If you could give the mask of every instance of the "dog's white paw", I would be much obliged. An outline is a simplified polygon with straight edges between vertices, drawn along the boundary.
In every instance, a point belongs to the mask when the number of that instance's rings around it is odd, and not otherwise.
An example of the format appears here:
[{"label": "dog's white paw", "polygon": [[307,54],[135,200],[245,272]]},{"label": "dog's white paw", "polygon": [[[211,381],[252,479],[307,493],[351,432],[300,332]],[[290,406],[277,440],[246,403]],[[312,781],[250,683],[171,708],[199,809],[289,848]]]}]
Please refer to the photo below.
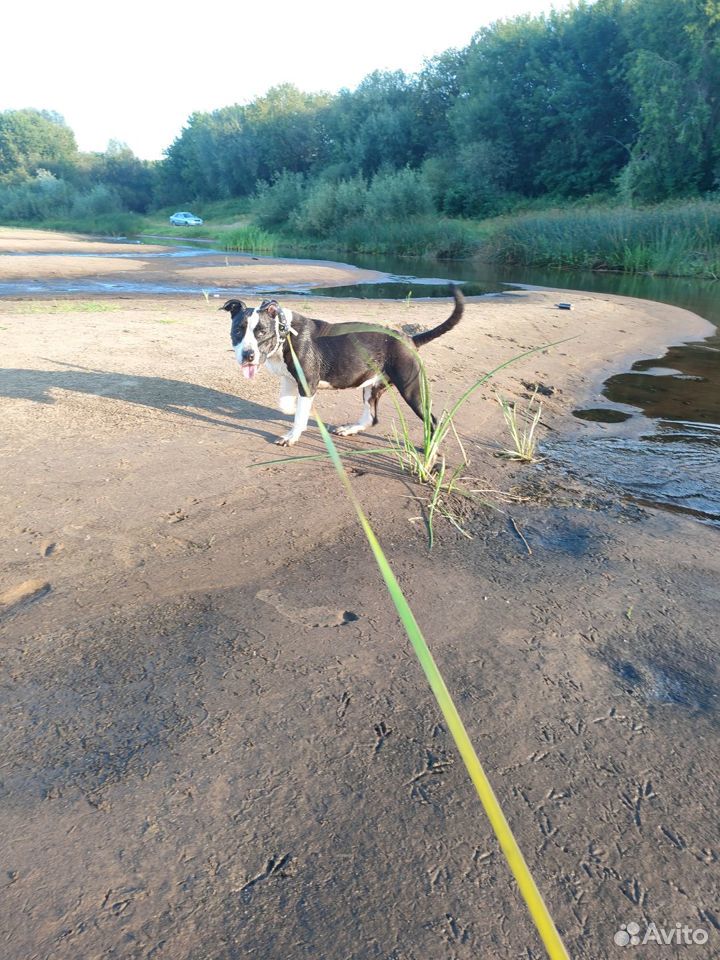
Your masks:
[{"label": "dog's white paw", "polygon": [[350,436],[360,432],[365,429],[364,425],[356,424],[346,424],[331,428],[333,433],[340,436]]},{"label": "dog's white paw", "polygon": [[297,443],[299,436],[290,431],[286,434],[281,436],[276,442],[277,445],[282,446],[291,446]]}]

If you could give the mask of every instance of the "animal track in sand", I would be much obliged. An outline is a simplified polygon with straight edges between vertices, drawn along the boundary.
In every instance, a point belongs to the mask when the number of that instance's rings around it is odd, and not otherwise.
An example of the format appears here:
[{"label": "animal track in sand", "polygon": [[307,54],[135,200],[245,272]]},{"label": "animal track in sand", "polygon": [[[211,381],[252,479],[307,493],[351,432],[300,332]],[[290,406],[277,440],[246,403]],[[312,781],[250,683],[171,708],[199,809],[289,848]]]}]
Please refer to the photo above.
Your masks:
[{"label": "animal track in sand", "polygon": [[43,558],[48,558],[63,550],[64,548],[64,544],[46,540],[40,544],[40,553]]},{"label": "animal track in sand", "polygon": [[0,608],[6,610],[23,604],[32,602],[46,595],[51,589],[50,583],[37,579],[32,579],[23,582],[12,587],[0,594]]},{"label": "animal track in sand", "polygon": [[304,608],[293,606],[281,596],[268,589],[262,589],[255,594],[256,598],[273,607],[282,615],[294,623],[307,627],[331,627],[340,626],[359,620],[359,616],[351,611],[333,609],[321,606]]}]

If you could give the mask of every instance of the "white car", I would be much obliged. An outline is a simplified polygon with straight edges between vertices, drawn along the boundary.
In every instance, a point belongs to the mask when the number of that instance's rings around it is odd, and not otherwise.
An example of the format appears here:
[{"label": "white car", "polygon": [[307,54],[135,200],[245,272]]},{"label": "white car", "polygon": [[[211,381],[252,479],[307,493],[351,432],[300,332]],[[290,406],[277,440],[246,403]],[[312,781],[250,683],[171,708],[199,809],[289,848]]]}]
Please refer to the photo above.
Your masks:
[{"label": "white car", "polygon": [[197,226],[203,224],[203,220],[189,212],[175,212],[169,219],[170,223],[175,226]]}]

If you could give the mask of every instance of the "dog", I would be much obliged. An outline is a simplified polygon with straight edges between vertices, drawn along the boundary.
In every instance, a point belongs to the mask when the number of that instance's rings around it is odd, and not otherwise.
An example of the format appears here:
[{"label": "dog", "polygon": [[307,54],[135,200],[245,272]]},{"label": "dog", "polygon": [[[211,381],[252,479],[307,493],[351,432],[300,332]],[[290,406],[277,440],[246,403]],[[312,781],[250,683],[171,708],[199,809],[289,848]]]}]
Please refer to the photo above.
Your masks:
[{"label": "dog", "polygon": [[[333,432],[342,436],[350,436],[378,423],[378,401],[389,385],[394,386],[415,414],[421,419],[420,364],[414,351],[451,330],[460,322],[464,311],[464,298],[456,286],[450,285],[455,306],[450,316],[436,328],[411,336],[397,333],[379,325],[344,323],[331,324],[322,320],[310,318],[280,306],[277,300],[264,300],[258,308],[248,307],[242,300],[230,299],[220,308],[231,314],[231,341],[244,377],[253,380],[262,365],[281,379],[279,405],[282,412],[295,415],[292,429],[275,441],[282,446],[295,445],[305,430],[317,389],[328,386],[337,389],[360,387],[363,393],[363,410],[358,422],[335,427]],[[304,383],[297,372],[290,346],[290,341],[304,375]]]}]

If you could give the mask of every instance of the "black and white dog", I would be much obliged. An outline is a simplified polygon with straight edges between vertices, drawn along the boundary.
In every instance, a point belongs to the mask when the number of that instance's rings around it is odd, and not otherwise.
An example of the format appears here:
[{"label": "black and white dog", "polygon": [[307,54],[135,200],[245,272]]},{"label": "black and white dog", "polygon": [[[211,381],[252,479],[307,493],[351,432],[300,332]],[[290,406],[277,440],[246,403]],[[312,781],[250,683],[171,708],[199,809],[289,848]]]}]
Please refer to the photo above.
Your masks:
[{"label": "black and white dog", "polygon": [[[459,290],[451,286],[455,305],[451,315],[437,327],[411,337],[388,331],[384,327],[342,323],[333,324],[303,316],[279,305],[276,300],[266,300],[257,308],[248,307],[240,300],[230,299],[221,307],[232,315],[231,340],[244,377],[253,380],[262,364],[280,379],[280,410],[296,414],[292,428],[276,442],[286,447],[295,444],[307,426],[312,404],[318,387],[327,386],[338,389],[360,387],[363,391],[363,412],[358,422],[337,427],[333,432],[345,436],[355,434],[378,422],[377,409],[379,398],[389,385],[395,386],[412,410],[422,419],[420,392],[419,364],[414,351],[454,328],[463,316],[464,300]],[[297,373],[289,343],[289,338],[304,375],[306,386]]]}]

